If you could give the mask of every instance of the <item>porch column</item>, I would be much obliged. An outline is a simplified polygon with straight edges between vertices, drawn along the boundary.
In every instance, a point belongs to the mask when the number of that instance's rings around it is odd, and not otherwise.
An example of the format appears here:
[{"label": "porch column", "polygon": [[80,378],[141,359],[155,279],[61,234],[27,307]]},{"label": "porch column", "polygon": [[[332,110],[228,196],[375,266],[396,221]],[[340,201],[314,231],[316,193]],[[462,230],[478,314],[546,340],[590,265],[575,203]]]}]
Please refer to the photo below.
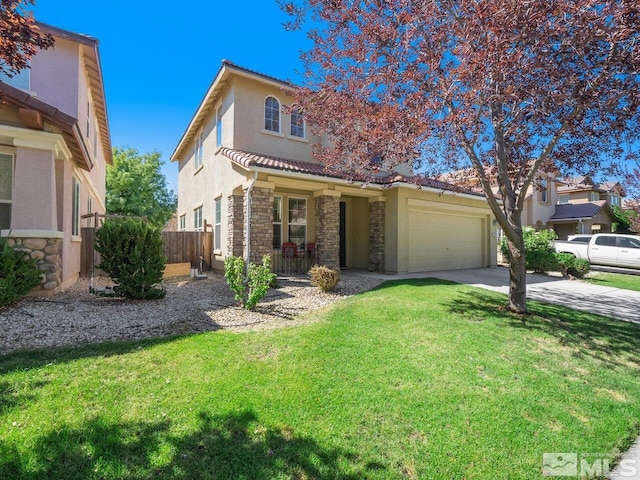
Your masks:
[{"label": "porch column", "polygon": [[369,243],[369,271],[374,272],[385,272],[385,201],[385,197],[375,197],[369,199],[369,218],[370,222]]},{"label": "porch column", "polygon": [[[247,214],[248,205],[245,200],[244,212],[244,218],[249,220],[250,239],[249,240],[250,251],[249,256],[249,261],[253,263],[260,264],[264,255],[273,255],[273,197],[274,185],[268,182],[255,181],[250,192],[251,203],[250,206],[250,215]],[[245,199],[247,198],[247,190],[245,190]],[[245,221],[245,232],[247,225]]]},{"label": "porch column", "polygon": [[332,190],[323,190],[314,193],[315,199],[315,213],[316,243],[318,255],[318,264],[335,269],[340,269],[340,234],[339,230],[340,218],[340,193]]},{"label": "porch column", "polygon": [[228,202],[228,213],[227,217],[228,221],[228,226],[227,230],[228,234],[227,245],[227,255],[242,256],[244,251],[244,199],[243,195],[231,195],[227,198]]}]

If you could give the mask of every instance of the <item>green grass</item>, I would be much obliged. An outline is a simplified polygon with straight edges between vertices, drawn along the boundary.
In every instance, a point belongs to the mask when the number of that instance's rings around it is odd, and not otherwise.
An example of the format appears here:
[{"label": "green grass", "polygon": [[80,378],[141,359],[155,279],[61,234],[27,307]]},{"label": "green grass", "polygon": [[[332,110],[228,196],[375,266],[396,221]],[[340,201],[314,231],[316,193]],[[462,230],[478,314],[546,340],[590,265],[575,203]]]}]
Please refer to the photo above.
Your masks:
[{"label": "green grass", "polygon": [[584,280],[592,284],[616,288],[631,290],[640,291],[640,276],[627,274],[622,274],[598,272],[591,272],[586,276]]},{"label": "green grass", "polygon": [[170,339],[18,353],[0,358],[0,479],[334,479],[528,479],[541,477],[543,452],[611,453],[628,447],[640,429],[640,326],[548,305],[529,303],[534,314],[523,321],[501,310],[505,296],[439,280],[391,281],[371,292],[354,297],[319,315],[319,321],[311,326],[245,334],[218,332]]}]

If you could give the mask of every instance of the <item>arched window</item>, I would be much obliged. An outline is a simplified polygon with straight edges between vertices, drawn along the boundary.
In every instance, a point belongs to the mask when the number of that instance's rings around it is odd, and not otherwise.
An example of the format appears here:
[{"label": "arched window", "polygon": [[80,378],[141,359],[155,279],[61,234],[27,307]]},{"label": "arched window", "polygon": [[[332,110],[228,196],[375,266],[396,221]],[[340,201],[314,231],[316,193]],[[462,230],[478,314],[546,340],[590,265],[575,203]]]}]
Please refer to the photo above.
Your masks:
[{"label": "arched window", "polygon": [[303,115],[301,109],[295,106],[291,111],[291,122],[290,135],[296,137],[301,138],[305,138],[305,124]]},{"label": "arched window", "polygon": [[272,97],[267,97],[265,100],[265,119],[264,126],[265,130],[280,133],[280,103],[276,98]]}]

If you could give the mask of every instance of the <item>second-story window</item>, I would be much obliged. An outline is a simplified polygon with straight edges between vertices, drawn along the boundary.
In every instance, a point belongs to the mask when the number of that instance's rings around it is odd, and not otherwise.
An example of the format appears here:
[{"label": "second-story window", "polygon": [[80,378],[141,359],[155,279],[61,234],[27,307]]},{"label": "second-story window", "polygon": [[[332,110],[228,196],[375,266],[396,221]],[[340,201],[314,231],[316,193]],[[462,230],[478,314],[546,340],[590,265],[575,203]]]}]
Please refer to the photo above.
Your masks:
[{"label": "second-story window", "polygon": [[220,107],[216,111],[216,147],[221,146],[222,144],[222,112]]},{"label": "second-story window", "polygon": [[590,201],[596,201],[600,200],[600,197],[598,192],[590,192]]},{"label": "second-story window", "polygon": [[541,203],[547,203],[548,201],[548,182],[546,178],[541,178],[540,181],[539,185],[540,195],[540,199]]},{"label": "second-story window", "polygon": [[265,100],[265,119],[264,126],[265,130],[280,133],[280,103],[276,98],[272,97],[267,97]]},{"label": "second-story window", "polygon": [[195,143],[195,169],[197,170],[202,166],[204,157],[202,139],[202,133],[198,133]]},{"label": "second-story window", "polygon": [[560,194],[562,195],[558,195],[558,204],[568,204],[569,202],[569,195],[567,194]]},{"label": "second-story window", "polygon": [[301,138],[305,138],[305,125],[304,118],[302,112],[299,108],[293,108],[291,112],[291,120],[290,135],[296,137]]},{"label": "second-story window", "polygon": [[179,218],[179,231],[185,231],[186,229],[186,214],[182,214]]}]

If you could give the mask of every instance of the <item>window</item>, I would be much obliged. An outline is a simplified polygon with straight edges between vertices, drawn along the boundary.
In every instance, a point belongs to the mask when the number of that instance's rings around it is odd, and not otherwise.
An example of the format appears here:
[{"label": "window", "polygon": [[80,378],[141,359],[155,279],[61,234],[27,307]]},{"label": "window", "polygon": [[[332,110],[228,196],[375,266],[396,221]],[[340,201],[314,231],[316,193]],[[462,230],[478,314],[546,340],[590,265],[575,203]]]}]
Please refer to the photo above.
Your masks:
[{"label": "window", "polygon": [[221,146],[222,144],[222,112],[220,107],[216,111],[216,147]]},{"label": "window", "polygon": [[179,218],[179,231],[185,231],[186,229],[186,214],[182,214]]},{"label": "window", "polygon": [[77,236],[79,235],[79,218],[80,188],[80,184],[77,179],[73,176],[72,193],[72,235]]},{"label": "window", "polygon": [[598,201],[600,198],[598,193],[596,192],[590,192],[590,201]]},{"label": "window", "polygon": [[203,221],[202,212],[202,206],[199,207],[195,209],[194,210],[194,230],[197,231],[201,231],[202,229],[202,219]]},{"label": "window", "polygon": [[288,241],[296,243],[299,250],[304,250],[306,242],[306,222],[307,218],[306,203],[306,199],[302,198],[289,198],[288,233]]},{"label": "window", "polygon": [[275,195],[273,205],[273,249],[280,249],[282,246],[282,197],[276,196]]},{"label": "window", "polygon": [[265,100],[265,130],[280,133],[280,106],[279,102],[276,98],[272,97],[267,97]]},{"label": "window", "polygon": [[[89,215],[93,214],[92,203],[92,197],[88,195],[87,202],[87,214]],[[87,227],[92,227],[93,225],[93,218],[95,217],[89,216],[87,218]]]},{"label": "window", "polygon": [[640,241],[630,237],[618,237],[618,246],[622,248],[625,248],[640,249]]},{"label": "window", "polygon": [[621,206],[621,197],[617,195],[612,195],[614,194],[610,195],[609,202],[612,206]]},{"label": "window", "polygon": [[202,134],[203,133],[199,132],[196,138],[195,145],[195,169],[198,170],[202,166],[204,157],[202,139]]},{"label": "window", "polygon": [[91,101],[87,100],[87,104],[86,121],[86,137],[89,138],[90,136],[90,102]]},{"label": "window", "polygon": [[294,108],[291,112],[291,122],[290,135],[296,137],[301,138],[305,138],[305,125],[304,118],[302,112],[299,108]]},{"label": "window", "polygon": [[221,227],[222,217],[221,213],[222,209],[221,204],[221,197],[215,199],[215,206],[214,237],[214,250],[221,250]]},{"label": "window", "polygon": [[12,192],[13,180],[13,155],[0,154],[0,229],[9,229],[11,221]]},{"label": "window", "polygon": [[558,204],[569,204],[569,195],[567,194],[562,194],[558,196]]},{"label": "window", "polygon": [[609,246],[616,246],[616,237],[614,236],[603,236],[596,238],[595,243],[596,245]]},{"label": "window", "polygon": [[540,196],[540,200],[543,204],[548,202],[548,180],[545,178],[541,178],[539,184]]}]

